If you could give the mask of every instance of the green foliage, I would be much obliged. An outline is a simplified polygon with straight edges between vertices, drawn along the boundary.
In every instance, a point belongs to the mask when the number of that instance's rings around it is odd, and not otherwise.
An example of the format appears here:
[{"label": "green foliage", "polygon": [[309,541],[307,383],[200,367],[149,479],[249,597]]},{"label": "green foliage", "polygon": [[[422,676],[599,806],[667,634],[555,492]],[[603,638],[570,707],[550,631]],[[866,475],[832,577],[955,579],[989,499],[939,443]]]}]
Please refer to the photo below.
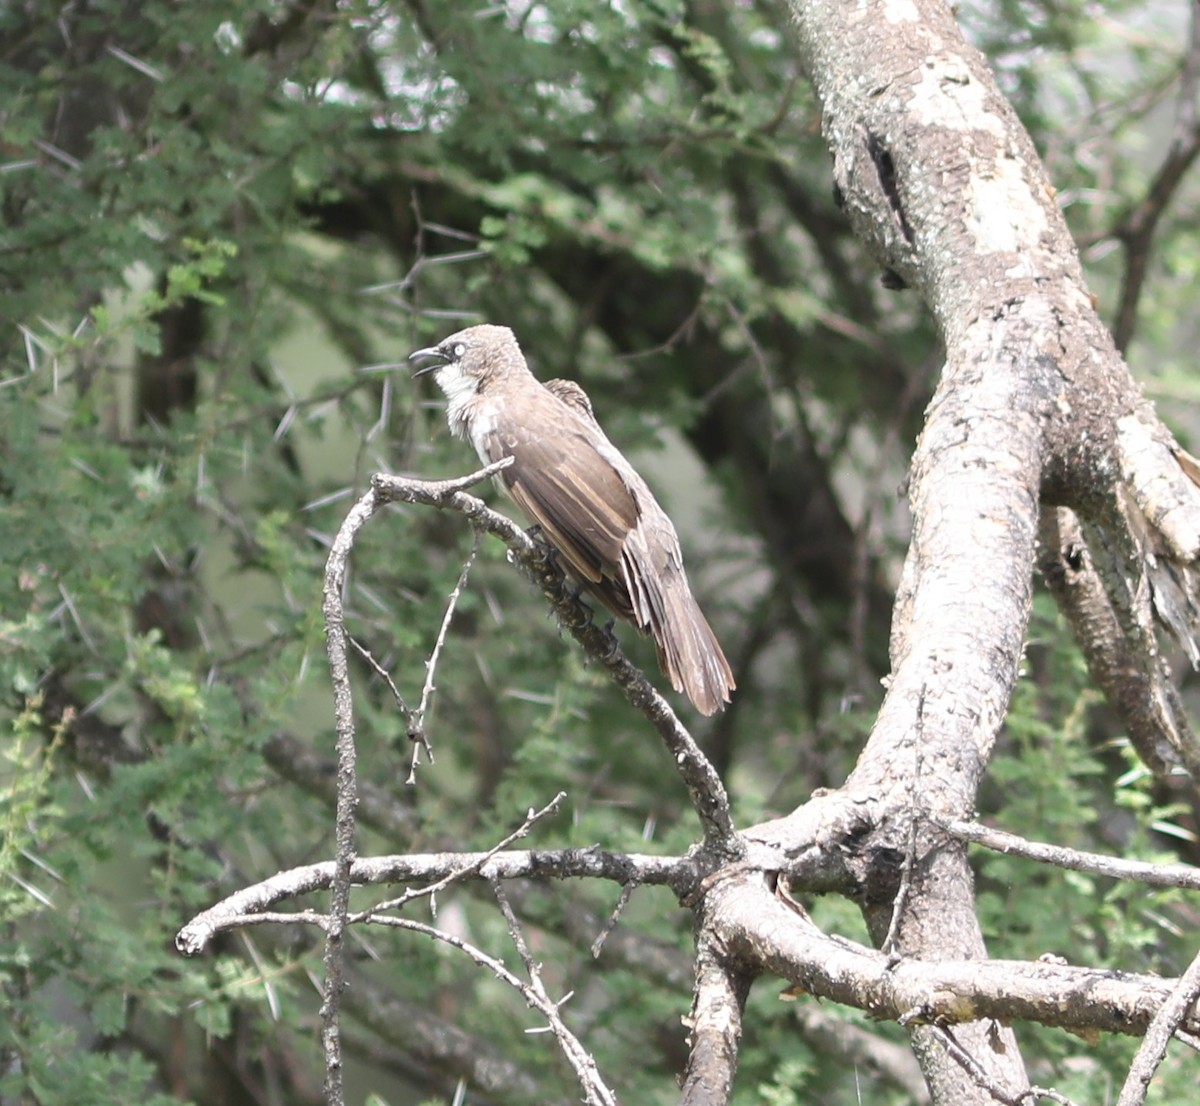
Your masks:
[{"label": "green foliage", "polygon": [[810,1062],[796,1058],[789,1058],[781,1063],[770,1083],[762,1084],[758,1087],[759,1101],[766,1106],[799,1106],[807,1100],[806,1085],[810,1083],[814,1071]]},{"label": "green foliage", "polygon": [[56,1027],[48,1021],[38,1024],[30,1037],[28,1051],[28,1075],[21,1086],[15,1078],[0,1076],[0,1092],[15,1094],[19,1089],[26,1090],[33,1100],[45,1106],[69,1106],[83,1102],[100,1106],[122,1106],[134,1100],[150,1106],[174,1106],[180,1099],[152,1091],[155,1072],[152,1064],[140,1056],[98,1055],[82,1047],[75,1031],[68,1027]]},{"label": "green foliage", "polygon": [[[281,6],[264,0],[72,5],[39,0],[0,9],[0,323],[0,726],[0,1098],[42,1103],[310,1102],[321,1073],[313,1035],[319,936],[299,925],[239,932],[193,962],[171,947],[178,926],[234,889],[331,854],[329,776],[294,755],[333,748],[320,602],[331,537],[376,468],[450,474],[474,463],[398,365],[406,352],[476,317],[511,323],[541,374],[584,380],[613,439],[630,448],[680,525],[690,572],[740,674],[737,712],[696,729],[725,767],[740,824],[766,819],[843,779],[868,728],[884,673],[889,605],[906,523],[894,502],[937,354],[930,326],[910,302],[885,292],[842,221],[785,10],[770,2],[734,5],[569,0],[546,7]],[[367,665],[354,662],[360,778],[389,816],[362,805],[362,852],[486,848],[562,789],[569,797],[529,843],[681,853],[696,840],[696,820],[659,744],[544,615],[543,604],[490,541],[483,546],[440,659],[428,729],[438,759],[405,786],[411,752],[393,694]],[[1112,115],[1162,79],[1171,55],[1084,18],[1077,5],[964,8],[1002,70],[1083,230],[1128,204],[1146,175],[1140,114]],[[615,905],[615,888],[524,888],[517,906],[566,1010],[626,1102],[672,1102],[689,988],[690,917],[665,891],[638,889],[621,923],[657,953],[652,968],[586,948]],[[989,796],[998,822],[1091,848],[1114,827],[1132,856],[1185,849],[1188,816],[1101,740],[1079,662],[1044,611]],[[1172,972],[1181,963],[1179,899],[980,856],[980,903],[995,951]],[[398,506],[376,517],[357,542],[346,597],[349,626],[412,705],[471,536],[458,519]],[[563,1102],[578,1092],[520,1000],[451,951],[375,928],[356,934],[351,996],[382,1001],[395,994],[490,1041]],[[798,1042],[793,1008],[764,980],[751,996],[737,1101],[856,1101],[860,1089],[838,1060]],[[1188,357],[1196,225],[1185,202],[1168,220],[1144,331],[1161,393],[1195,398]],[[446,1101],[461,1072],[413,1055],[411,1033],[359,1010],[347,1014],[356,1086],[376,1102]],[[490,952],[513,959],[510,938],[485,893],[446,894],[442,914]],[[861,919],[840,899],[811,904],[820,925],[862,940]],[[1046,1033],[1033,1050],[1056,1064],[1081,1050]],[[1110,157],[1106,190],[1094,189],[1083,149]],[[1114,1049],[1092,1076],[1071,1076],[1087,1099],[1117,1063]],[[628,650],[654,672],[653,647],[619,629]],[[1114,143],[1098,147],[1093,116],[1101,100]],[[823,530],[808,510],[830,500]]]},{"label": "green foliage", "polygon": [[[1157,862],[1176,860],[1154,831],[1184,811],[1178,801],[1163,802],[1150,775],[1136,766],[1127,741],[1095,743],[1097,694],[1089,688],[1082,658],[1070,643],[1047,595],[1035,603],[1027,668],[1006,721],[1008,747],[992,761],[988,772],[997,785],[995,822],[1019,835],[1077,849]],[[1182,892],[1056,869],[1009,855],[979,850],[977,900],[991,955],[1021,960],[1052,954],[1079,965],[1103,964],[1134,972],[1177,975],[1194,955],[1181,923],[1189,908]],[[1062,1032],[1023,1025],[1017,1029],[1028,1064],[1045,1063],[1055,1074],[1055,1088],[1078,1101],[1099,1099],[1124,1079],[1136,1042],[1115,1041],[1099,1051]],[[1112,843],[1113,825],[1123,826],[1119,850]],[[1137,812],[1134,820],[1121,815],[1123,809]]]}]

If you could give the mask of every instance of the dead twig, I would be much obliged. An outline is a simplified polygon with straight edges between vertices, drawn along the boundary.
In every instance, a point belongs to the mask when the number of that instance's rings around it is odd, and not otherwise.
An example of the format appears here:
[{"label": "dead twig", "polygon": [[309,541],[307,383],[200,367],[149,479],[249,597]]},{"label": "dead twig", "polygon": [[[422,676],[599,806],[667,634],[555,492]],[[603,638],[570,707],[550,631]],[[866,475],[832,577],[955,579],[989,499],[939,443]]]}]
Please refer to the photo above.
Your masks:
[{"label": "dead twig", "polygon": [[632,883],[627,883],[623,885],[616,905],[590,947],[591,954],[594,959],[598,958],[608,937],[615,928],[621,915],[631,899],[633,891],[636,885]]},{"label": "dead twig", "polygon": [[1200,994],[1200,955],[1197,955],[1153,1018],[1136,1053],[1117,1102],[1117,1106],[1143,1106],[1151,1080],[1165,1055],[1168,1044],[1187,1018]]},{"label": "dead twig", "polygon": [[414,785],[420,749],[425,748],[431,766],[434,762],[433,750],[426,733],[424,723],[430,700],[435,688],[434,682],[436,669],[456,606],[480,550],[482,535],[481,530],[475,529],[472,548],[464,564],[455,586],[451,592],[433,649],[426,663],[426,677],[422,690],[419,704],[415,711],[407,713],[407,734],[413,745],[410,770],[405,784]]},{"label": "dead twig", "polygon": [[1087,872],[1116,879],[1128,879],[1151,886],[1200,890],[1200,869],[1183,864],[1155,864],[1102,855],[1028,840],[1012,833],[971,822],[935,819],[935,823],[955,837],[1009,855],[1015,855],[1066,869]]},{"label": "dead twig", "polygon": [[1008,1092],[996,1082],[958,1041],[950,1029],[934,1025],[925,1027],[925,1031],[938,1041],[947,1052],[967,1073],[973,1081],[1005,1106],[1021,1106],[1025,1103],[1036,1103],[1038,1099],[1048,1098],[1062,1106],[1078,1106],[1070,1098],[1052,1089],[1032,1086],[1015,1093]]},{"label": "dead twig", "polygon": [[1127,211],[1113,232],[1124,248],[1126,264],[1113,331],[1114,340],[1118,350],[1125,352],[1135,331],[1138,307],[1149,267],[1151,243],[1158,224],[1200,152],[1200,7],[1192,3],[1188,49],[1183,60],[1174,131],[1166,154],[1141,201]]},{"label": "dead twig", "polygon": [[592,612],[580,599],[577,588],[571,587],[554,557],[550,557],[516,523],[462,490],[499,471],[510,461],[506,459],[459,480],[434,482],[377,473],[372,480],[372,488],[382,502],[398,501],[452,510],[462,514],[477,531],[486,532],[506,542],[512,558],[543,592],[560,623],[584,649],[590,660],[606,669],[630,703],[650,721],[667,747],[676,769],[684,781],[703,828],[707,848],[726,857],[740,856],[744,848],[732,821],[728,797],[719,775],[674,711],[641,670],[632,663],[603,627],[595,625]]},{"label": "dead twig", "polygon": [[427,897],[433,902],[436,894],[455,883],[477,874],[489,861],[516,841],[526,836],[535,824],[548,815],[557,811],[567,793],[559,792],[552,801],[540,810],[530,809],[521,825],[492,848],[453,868],[441,878],[423,887],[409,890],[397,898],[380,903],[360,914],[351,916],[349,921],[371,921],[376,915],[389,910],[397,910],[416,898]]},{"label": "dead twig", "polygon": [[511,938],[525,967],[529,980],[528,984],[519,984],[519,989],[529,1004],[543,1014],[564,1055],[575,1071],[585,1094],[586,1101],[597,1106],[616,1106],[617,1099],[601,1078],[593,1058],[563,1022],[559,1010],[571,998],[571,992],[557,1001],[551,1000],[544,987],[539,966],[534,960],[525,941],[518,921],[501,883],[492,879],[491,887],[507,923]]},{"label": "dead twig", "polygon": [[[335,820],[335,871],[330,887],[330,902],[326,930],[323,995],[320,1016],[325,1069],[325,1098],[329,1106],[344,1106],[340,1028],[340,1003],[344,985],[344,934],[348,910],[352,868],[356,855],[355,809],[357,802],[355,731],[343,600],[349,557],[357,534],[387,500],[373,484],[348,513],[332,543],[326,565],[323,592],[323,611],[334,704],[337,764],[337,798]],[[504,466],[496,465],[456,481],[442,481],[435,489],[443,498],[461,493],[461,489],[485,479]]]}]

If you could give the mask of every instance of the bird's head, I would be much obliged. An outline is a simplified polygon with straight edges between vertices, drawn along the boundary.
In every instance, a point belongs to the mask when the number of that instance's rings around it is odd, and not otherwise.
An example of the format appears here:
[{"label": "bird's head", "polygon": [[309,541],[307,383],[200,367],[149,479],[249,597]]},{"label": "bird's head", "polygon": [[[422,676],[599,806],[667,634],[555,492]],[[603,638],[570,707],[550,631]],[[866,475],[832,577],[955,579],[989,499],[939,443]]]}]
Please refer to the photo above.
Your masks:
[{"label": "bird's head", "polygon": [[485,324],[467,328],[452,334],[435,346],[411,353],[409,360],[429,359],[430,363],[416,370],[415,377],[432,371],[440,388],[452,399],[457,395],[475,393],[498,377],[525,367],[523,356],[512,331],[507,327]]}]

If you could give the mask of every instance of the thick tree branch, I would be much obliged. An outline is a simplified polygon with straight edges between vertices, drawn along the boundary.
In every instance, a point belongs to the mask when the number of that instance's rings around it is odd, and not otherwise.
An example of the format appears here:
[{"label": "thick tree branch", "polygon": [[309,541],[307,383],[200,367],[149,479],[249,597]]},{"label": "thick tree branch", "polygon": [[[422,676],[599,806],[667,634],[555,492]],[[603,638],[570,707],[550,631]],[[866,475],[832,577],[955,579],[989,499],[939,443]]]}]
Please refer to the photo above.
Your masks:
[{"label": "thick tree branch", "polygon": [[[1022,1019],[1079,1032],[1101,1031],[1135,1035],[1145,1034],[1156,1012],[1166,1003],[1178,982],[1157,977],[1063,965],[1056,956],[1037,962],[986,960],[893,960],[882,953],[822,932],[772,892],[760,877],[724,881],[713,888],[711,909],[720,914],[728,954],[749,960],[814,996],[853,1006],[877,1017],[915,1026],[926,1023],[961,1025],[991,1018],[1003,1024]],[[1184,1026],[1190,1033],[1200,1029],[1200,1010],[1189,1006]],[[968,1044],[977,1058],[984,1054]]]},{"label": "thick tree branch", "polygon": [[722,937],[718,930],[708,929],[701,923],[697,940],[693,1003],[688,1020],[690,1050],[682,1087],[681,1106],[724,1106],[729,1102],[736,1070],[744,1007],[755,972],[747,965],[738,965],[724,954]]},{"label": "thick tree branch", "polygon": [[[996,253],[1022,248],[1011,230],[979,224],[969,188],[1011,178],[1014,170],[990,136],[1008,124],[1000,97],[983,62],[966,47],[944,6],[919,2],[898,19],[859,19],[844,4],[794,3],[822,108],[824,132],[834,153],[836,178],[858,231],[927,299],[942,330],[948,357],[913,464],[910,498],[915,529],[894,612],[889,692],[846,790],[877,805],[873,820],[880,830],[869,851],[867,918],[877,941],[894,932],[899,954],[931,959],[983,957],[965,852],[919,831],[911,887],[897,925],[885,887],[898,888],[899,863],[911,851],[909,831],[918,809],[961,818],[974,809],[975,793],[1014,686],[1031,596],[1031,572],[1048,421],[1056,382],[1055,361],[1040,350],[1057,329],[1051,306],[1028,295],[1032,281]],[[917,1049],[936,1101],[983,1102],[989,1098],[935,1047]],[[962,1031],[997,1083],[1016,1092],[1027,1086],[1015,1040],[1004,1031],[1004,1049],[988,1049],[986,1026]],[[921,200],[937,195],[936,209]]]},{"label": "thick tree branch", "polygon": [[[869,820],[876,828],[851,864],[866,869],[866,914],[876,940],[894,931],[901,954],[930,959],[983,957],[965,850],[919,827],[910,895],[894,910],[884,887],[899,887],[898,868],[918,809],[945,820],[966,818],[1012,692],[1028,613],[1040,501],[1061,502],[1083,511],[1093,534],[1116,550],[1114,571],[1103,581],[1131,647],[1155,656],[1148,600],[1187,642],[1197,594],[1188,576],[1171,592],[1173,566],[1195,560],[1200,511],[1187,485],[1197,482],[1137,390],[1092,306],[1075,250],[1032,143],[997,87],[983,58],[964,43],[948,7],[936,0],[855,9],[831,0],[792,0],[810,72],[822,104],[824,133],[834,154],[835,177],[852,223],[880,260],[925,298],[942,334],[948,356],[913,463],[910,493],[915,528],[893,618],[892,673],[885,701],[846,792],[873,807]],[[986,1079],[964,1073],[928,1034],[913,1034],[936,1101],[979,1102],[1020,1097],[1028,1088],[1014,1040],[979,1023],[955,1035],[980,1064]]]}]

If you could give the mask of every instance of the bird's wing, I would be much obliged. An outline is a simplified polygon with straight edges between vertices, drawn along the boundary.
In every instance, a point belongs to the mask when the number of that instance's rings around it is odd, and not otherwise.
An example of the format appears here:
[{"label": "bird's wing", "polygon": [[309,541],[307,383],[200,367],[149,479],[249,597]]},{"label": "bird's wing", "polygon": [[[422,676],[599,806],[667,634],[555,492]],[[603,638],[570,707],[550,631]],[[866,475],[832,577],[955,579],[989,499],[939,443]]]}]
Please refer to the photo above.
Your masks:
[{"label": "bird's wing", "polygon": [[638,519],[637,505],[620,475],[597,449],[587,426],[552,435],[539,434],[533,425],[513,430],[492,430],[482,444],[491,462],[512,456],[516,462],[500,474],[515,503],[537,524],[581,580],[596,583],[605,578],[619,578],[623,543]]}]

